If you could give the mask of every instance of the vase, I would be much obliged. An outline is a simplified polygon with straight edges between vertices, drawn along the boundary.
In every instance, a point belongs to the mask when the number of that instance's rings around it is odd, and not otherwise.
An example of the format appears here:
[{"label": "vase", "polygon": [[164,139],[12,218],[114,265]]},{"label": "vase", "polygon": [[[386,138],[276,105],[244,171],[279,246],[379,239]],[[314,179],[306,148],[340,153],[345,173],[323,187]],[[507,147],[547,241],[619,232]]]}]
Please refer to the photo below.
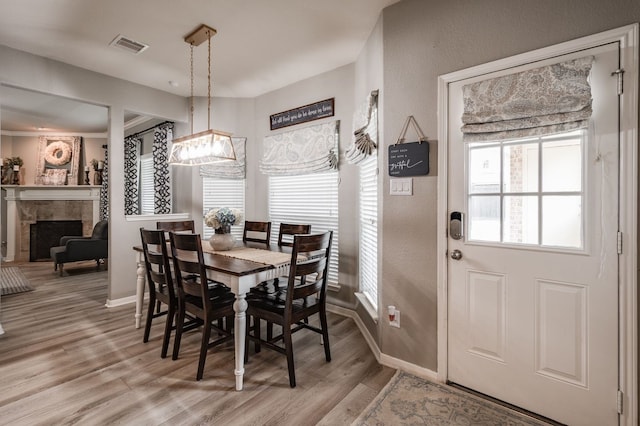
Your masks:
[{"label": "vase", "polygon": [[215,229],[215,233],[210,237],[209,242],[214,251],[226,251],[230,250],[234,247],[235,243],[235,238],[230,232],[230,226],[223,226],[223,227]]}]

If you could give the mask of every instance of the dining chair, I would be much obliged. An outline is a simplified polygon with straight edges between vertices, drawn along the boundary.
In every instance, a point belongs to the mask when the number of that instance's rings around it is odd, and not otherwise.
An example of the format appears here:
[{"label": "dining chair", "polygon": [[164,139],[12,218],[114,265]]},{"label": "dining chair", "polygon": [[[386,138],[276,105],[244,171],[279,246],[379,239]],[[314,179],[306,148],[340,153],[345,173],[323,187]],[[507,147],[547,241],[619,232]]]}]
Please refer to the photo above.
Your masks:
[{"label": "dining chair", "polygon": [[244,225],[243,238],[243,242],[255,242],[260,243],[269,244],[270,240],[271,230],[271,222],[245,221]]},{"label": "dining chair", "polygon": [[[291,247],[293,244],[293,237],[298,234],[309,234],[311,231],[311,225],[281,223],[279,228],[278,241],[278,247],[286,246]],[[267,293],[274,293],[280,289],[279,284],[279,279],[275,277],[275,279],[263,282],[251,288],[250,292]]]},{"label": "dining chair", "polygon": [[[179,352],[185,317],[188,313],[201,320],[203,325],[199,359],[196,380],[202,380],[206,357],[208,349],[233,339],[232,328],[234,312],[233,307],[235,296],[228,288],[216,283],[210,286],[207,278],[200,234],[182,234],[171,231],[169,235],[177,288],[178,306],[176,324],[176,333],[172,359],[177,360]],[[219,337],[212,341],[211,337],[213,329]],[[226,328],[222,325],[226,318]]]},{"label": "dining chair", "polygon": [[[247,299],[248,307],[247,312],[253,319],[253,324],[248,328],[246,336],[245,357],[247,362],[249,357],[248,342],[253,341],[255,345],[255,351],[259,352],[262,345],[286,356],[291,388],[296,387],[292,334],[303,329],[311,330],[322,335],[326,361],[330,362],[331,358],[326,313],[326,298],[327,276],[333,231],[328,231],[322,234],[310,235],[295,235],[293,242],[293,248],[286,291],[280,291],[269,294],[248,294]],[[261,338],[260,324],[261,320],[280,325],[283,333],[265,339]],[[308,318],[315,314],[319,316],[320,328],[310,324]],[[305,256],[299,259],[299,255]]]},{"label": "dining chair", "polygon": [[[160,230],[147,230],[140,227],[140,232],[145,265],[149,296],[148,310],[145,325],[143,342],[148,343],[152,322],[154,318],[166,316],[163,340],[161,352],[161,357],[165,358],[167,354],[171,332],[175,329],[174,322],[178,305],[165,238],[164,231]],[[190,317],[184,329],[189,330],[199,325],[194,318]],[[166,310],[161,310],[162,303],[166,306]],[[154,314],[154,306],[157,302],[156,312]]]}]

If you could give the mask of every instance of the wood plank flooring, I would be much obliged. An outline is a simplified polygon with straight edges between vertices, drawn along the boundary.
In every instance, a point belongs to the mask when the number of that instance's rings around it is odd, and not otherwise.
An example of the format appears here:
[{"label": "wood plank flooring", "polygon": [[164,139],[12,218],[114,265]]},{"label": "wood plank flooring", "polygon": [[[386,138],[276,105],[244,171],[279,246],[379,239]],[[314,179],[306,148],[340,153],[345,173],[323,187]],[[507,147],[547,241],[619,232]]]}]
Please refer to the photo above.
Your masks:
[{"label": "wood plank flooring", "polygon": [[6,333],[0,337],[0,425],[107,425],[112,424],[135,425],[349,425],[390,379],[395,370],[378,364],[353,320],[329,313],[329,326],[332,362],[326,363],[317,334],[302,332],[294,334],[297,388],[289,388],[285,356],[265,349],[254,355],[252,346],[250,361],[245,366],[244,391],[235,392],[233,345],[229,344],[209,352],[202,382],[195,381],[200,334],[198,329],[183,337],[180,358],[175,361],[159,358],[164,318],[154,320],[149,343],[142,343],[143,329],[134,328],[134,305],[106,309],[107,271],[95,272],[95,262],[70,264],[65,269],[65,277],[59,277],[49,262],[18,264],[35,289],[31,292],[2,297],[0,301],[0,321]]}]

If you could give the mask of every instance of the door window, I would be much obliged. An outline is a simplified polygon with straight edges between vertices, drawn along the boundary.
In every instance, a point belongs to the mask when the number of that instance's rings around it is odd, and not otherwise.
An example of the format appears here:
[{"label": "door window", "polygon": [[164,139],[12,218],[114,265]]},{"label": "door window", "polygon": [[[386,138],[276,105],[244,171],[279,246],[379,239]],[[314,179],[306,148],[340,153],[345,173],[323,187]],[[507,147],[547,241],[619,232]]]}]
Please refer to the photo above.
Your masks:
[{"label": "door window", "polygon": [[586,132],[581,130],[545,137],[493,143],[472,143],[467,145],[467,190],[469,241],[578,249],[584,248],[584,190],[584,159]]}]

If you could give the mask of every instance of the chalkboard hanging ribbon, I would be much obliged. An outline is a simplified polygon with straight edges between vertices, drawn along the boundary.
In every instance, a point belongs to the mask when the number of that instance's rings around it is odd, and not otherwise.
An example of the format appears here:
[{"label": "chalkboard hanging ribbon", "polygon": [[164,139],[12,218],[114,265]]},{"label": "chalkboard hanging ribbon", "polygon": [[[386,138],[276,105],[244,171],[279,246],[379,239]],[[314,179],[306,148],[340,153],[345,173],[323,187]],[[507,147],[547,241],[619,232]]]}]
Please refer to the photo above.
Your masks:
[{"label": "chalkboard hanging ribbon", "polygon": [[420,143],[428,141],[427,140],[416,121],[414,117],[411,115],[407,117],[407,118],[404,124],[401,132],[396,142],[396,145],[404,143],[406,133],[408,129],[409,124],[411,124],[419,138]]}]

